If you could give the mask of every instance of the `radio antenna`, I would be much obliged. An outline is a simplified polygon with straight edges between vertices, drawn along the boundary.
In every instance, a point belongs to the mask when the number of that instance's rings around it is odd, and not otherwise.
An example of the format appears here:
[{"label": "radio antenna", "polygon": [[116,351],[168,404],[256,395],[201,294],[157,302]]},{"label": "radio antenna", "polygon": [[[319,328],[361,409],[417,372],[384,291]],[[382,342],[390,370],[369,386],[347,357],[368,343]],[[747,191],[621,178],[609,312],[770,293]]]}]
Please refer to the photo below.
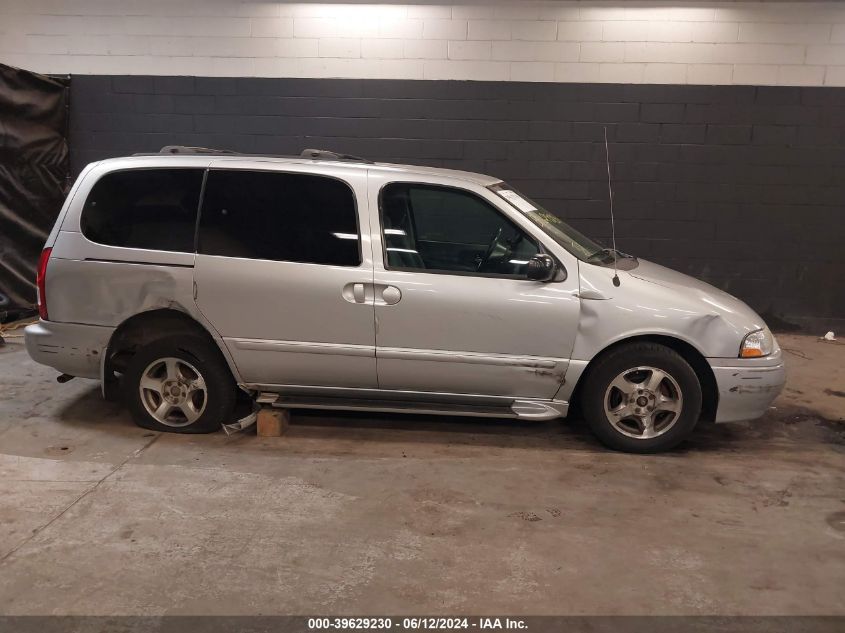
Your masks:
[{"label": "radio antenna", "polygon": [[611,170],[609,154],[609,148],[607,136],[607,127],[604,125],[604,138],[606,154],[607,177],[611,223],[612,235],[613,260],[614,266],[614,275],[612,279],[613,285],[617,287],[620,286],[620,280],[618,276],[617,263],[617,254],[615,232],[615,222],[613,208],[613,195],[611,179]]}]

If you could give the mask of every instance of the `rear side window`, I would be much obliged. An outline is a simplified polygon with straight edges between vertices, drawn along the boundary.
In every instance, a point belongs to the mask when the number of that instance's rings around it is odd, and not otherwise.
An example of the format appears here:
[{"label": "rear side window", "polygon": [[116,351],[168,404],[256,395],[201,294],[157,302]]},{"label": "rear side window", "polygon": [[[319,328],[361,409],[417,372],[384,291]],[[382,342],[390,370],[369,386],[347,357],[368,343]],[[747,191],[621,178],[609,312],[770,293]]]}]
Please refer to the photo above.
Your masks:
[{"label": "rear side window", "polygon": [[358,266],[361,262],[359,233],[354,195],[347,183],[332,178],[301,174],[236,170],[211,170],[208,176],[201,212],[199,234],[199,253],[210,255],[347,266]]},{"label": "rear side window", "polygon": [[200,193],[204,171],[200,169],[141,169],[113,172],[105,175],[94,185],[85,203],[81,218],[81,230],[88,239],[104,245],[165,251],[194,252],[194,237]]}]

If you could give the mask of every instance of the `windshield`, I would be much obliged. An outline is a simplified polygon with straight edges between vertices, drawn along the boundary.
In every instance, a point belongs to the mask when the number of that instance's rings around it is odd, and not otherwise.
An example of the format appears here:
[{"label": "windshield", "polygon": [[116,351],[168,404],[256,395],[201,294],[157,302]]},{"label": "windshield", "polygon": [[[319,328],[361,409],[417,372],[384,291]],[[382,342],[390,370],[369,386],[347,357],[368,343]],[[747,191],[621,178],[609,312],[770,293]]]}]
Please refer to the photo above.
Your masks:
[{"label": "windshield", "polygon": [[550,212],[544,209],[505,183],[501,182],[488,187],[498,195],[520,212],[569,252],[581,260],[599,263],[606,259],[613,260],[613,253],[584,235]]}]

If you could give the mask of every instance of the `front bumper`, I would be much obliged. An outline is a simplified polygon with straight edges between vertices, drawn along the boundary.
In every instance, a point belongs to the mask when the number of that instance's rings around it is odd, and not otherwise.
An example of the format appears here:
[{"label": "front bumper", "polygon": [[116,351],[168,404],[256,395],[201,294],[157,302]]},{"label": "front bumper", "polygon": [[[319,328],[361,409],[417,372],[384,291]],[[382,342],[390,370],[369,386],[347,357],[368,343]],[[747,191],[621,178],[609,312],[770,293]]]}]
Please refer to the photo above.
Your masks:
[{"label": "front bumper", "polygon": [[24,331],[26,348],[31,358],[37,362],[54,368],[60,372],[79,377],[99,379],[101,375],[101,359],[105,352],[114,328],[110,327],[55,322],[41,320],[26,327]]},{"label": "front bumper", "polygon": [[708,359],[714,374],[718,389],[719,399],[715,422],[729,422],[754,419],[763,415],[776,397],[781,393],[786,381],[786,374],[781,352],[779,348],[775,353],[765,358],[747,359]]}]

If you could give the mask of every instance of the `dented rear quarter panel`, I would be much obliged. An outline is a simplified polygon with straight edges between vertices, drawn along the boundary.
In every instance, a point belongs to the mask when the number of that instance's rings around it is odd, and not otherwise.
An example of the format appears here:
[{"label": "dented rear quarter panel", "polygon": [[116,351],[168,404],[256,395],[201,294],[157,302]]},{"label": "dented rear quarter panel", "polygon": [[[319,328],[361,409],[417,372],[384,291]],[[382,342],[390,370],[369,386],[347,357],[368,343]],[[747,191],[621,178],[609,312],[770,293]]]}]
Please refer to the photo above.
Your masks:
[{"label": "dented rear quarter panel", "polygon": [[[77,245],[73,243],[85,239],[81,234],[61,232],[57,238],[49,265],[49,273],[46,280],[50,317],[54,321],[116,327],[124,321],[138,313],[161,308],[173,308],[192,315],[196,312],[193,301],[193,255],[188,256],[191,261],[187,263],[156,261],[137,263],[119,259],[115,253],[89,252],[88,257],[80,259],[69,255]],[[170,253],[172,259],[186,259],[184,254]],[[100,251],[97,247],[87,247],[91,250]],[[152,260],[164,258],[147,257]]]}]

